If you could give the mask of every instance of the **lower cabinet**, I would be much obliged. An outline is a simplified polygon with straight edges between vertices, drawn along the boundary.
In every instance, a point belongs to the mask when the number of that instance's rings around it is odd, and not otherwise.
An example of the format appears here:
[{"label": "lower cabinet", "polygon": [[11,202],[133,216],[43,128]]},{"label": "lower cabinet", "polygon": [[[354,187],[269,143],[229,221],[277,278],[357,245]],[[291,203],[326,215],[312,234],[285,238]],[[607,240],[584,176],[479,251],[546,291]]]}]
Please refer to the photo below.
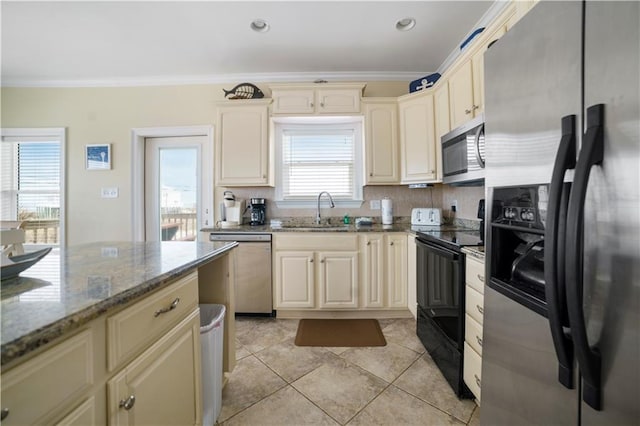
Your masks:
[{"label": "lower cabinet", "polygon": [[408,290],[407,286],[408,274],[407,237],[406,233],[380,233],[372,232],[348,233],[273,233],[274,308],[281,310],[326,310],[407,309]]},{"label": "lower cabinet", "polygon": [[137,424],[152,425],[201,424],[201,403],[199,319],[199,312],[196,308],[183,320],[111,379],[108,383],[108,416],[110,425],[130,425]]},{"label": "lower cabinet", "polygon": [[467,253],[465,275],[466,279],[465,294],[465,330],[463,378],[465,382],[476,398],[478,403],[480,403],[481,397],[481,368],[482,346],[483,331],[482,330],[484,308],[483,303],[484,281],[484,261]]}]

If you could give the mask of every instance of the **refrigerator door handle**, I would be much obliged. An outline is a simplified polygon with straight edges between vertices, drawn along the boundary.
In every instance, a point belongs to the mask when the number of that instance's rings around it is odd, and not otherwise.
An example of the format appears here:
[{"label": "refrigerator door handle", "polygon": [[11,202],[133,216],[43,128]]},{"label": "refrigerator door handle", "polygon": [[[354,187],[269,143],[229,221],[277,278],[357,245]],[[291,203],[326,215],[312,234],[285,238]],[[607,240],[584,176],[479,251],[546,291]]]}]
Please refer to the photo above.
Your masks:
[{"label": "refrigerator door handle", "polygon": [[573,243],[571,247],[567,246],[566,257],[567,262],[566,273],[567,304],[572,337],[575,347],[576,356],[583,380],[583,401],[596,410],[602,410],[601,379],[601,357],[598,349],[589,345],[583,309],[583,241],[584,207],[590,172],[593,166],[602,164],[604,152],[604,103],[591,106],[587,110],[587,128],[577,165],[569,201],[567,221],[567,241]]},{"label": "refrigerator door handle", "polygon": [[566,171],[575,167],[576,147],[576,115],[569,115],[562,118],[561,123],[562,134],[553,170],[549,193],[545,237],[544,271],[545,277],[545,291],[550,329],[558,362],[558,381],[568,389],[573,389],[574,385],[573,374],[573,346],[571,340],[565,333],[563,327],[563,320],[566,316],[566,301],[564,261],[561,257],[565,252],[565,237],[566,215],[570,184],[563,184]]}]

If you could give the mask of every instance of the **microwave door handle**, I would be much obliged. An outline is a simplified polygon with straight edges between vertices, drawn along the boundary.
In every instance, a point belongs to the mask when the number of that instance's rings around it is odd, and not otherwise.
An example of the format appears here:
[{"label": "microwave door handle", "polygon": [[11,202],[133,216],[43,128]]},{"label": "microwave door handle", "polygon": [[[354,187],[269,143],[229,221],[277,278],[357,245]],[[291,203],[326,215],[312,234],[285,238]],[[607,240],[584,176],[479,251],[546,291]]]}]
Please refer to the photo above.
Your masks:
[{"label": "microwave door handle", "polygon": [[562,118],[561,123],[562,134],[555,161],[549,191],[549,197],[546,222],[544,264],[545,292],[550,329],[557,358],[559,363],[558,370],[558,381],[568,389],[573,389],[573,346],[571,341],[565,333],[563,327],[563,319],[566,305],[564,272],[564,261],[559,257],[565,254],[565,239],[566,213],[570,184],[564,184],[564,178],[567,170],[575,168],[576,146],[576,115],[570,115]]},{"label": "microwave door handle", "polygon": [[602,165],[604,153],[604,104],[598,104],[588,108],[586,112],[586,132],[575,171],[574,181],[569,200],[567,219],[567,242],[572,243],[566,247],[566,278],[567,304],[572,338],[574,343],[576,356],[583,381],[583,401],[599,412],[602,408],[602,395],[601,376],[602,364],[600,352],[597,348],[589,345],[583,309],[583,251],[584,211],[586,195],[590,173],[593,166]]},{"label": "microwave door handle", "polygon": [[484,129],[484,125],[479,125],[476,131],[475,136],[475,153],[477,161],[480,167],[483,168],[485,167],[485,162],[482,158],[480,154],[480,138],[481,134]]}]

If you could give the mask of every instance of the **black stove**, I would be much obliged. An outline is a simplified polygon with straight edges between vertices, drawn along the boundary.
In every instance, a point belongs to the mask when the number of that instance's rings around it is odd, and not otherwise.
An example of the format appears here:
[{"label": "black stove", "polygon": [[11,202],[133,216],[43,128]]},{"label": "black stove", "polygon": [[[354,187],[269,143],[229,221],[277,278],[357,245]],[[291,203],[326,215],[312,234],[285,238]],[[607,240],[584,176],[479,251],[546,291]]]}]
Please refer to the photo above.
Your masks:
[{"label": "black stove", "polygon": [[479,231],[475,230],[447,230],[437,229],[433,227],[412,226],[412,230],[416,231],[418,237],[424,240],[432,242],[436,244],[442,245],[453,250],[459,251],[461,247],[468,246],[480,246],[484,244]]}]

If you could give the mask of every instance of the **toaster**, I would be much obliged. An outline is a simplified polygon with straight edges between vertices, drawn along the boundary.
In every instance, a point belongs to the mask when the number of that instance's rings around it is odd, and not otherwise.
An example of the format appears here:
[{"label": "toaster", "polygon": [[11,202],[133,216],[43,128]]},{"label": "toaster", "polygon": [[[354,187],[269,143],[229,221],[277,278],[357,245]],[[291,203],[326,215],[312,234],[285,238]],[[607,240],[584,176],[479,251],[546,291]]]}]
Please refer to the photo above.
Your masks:
[{"label": "toaster", "polygon": [[441,209],[433,208],[413,208],[411,215],[411,224],[414,225],[439,226],[442,224],[441,215]]}]

